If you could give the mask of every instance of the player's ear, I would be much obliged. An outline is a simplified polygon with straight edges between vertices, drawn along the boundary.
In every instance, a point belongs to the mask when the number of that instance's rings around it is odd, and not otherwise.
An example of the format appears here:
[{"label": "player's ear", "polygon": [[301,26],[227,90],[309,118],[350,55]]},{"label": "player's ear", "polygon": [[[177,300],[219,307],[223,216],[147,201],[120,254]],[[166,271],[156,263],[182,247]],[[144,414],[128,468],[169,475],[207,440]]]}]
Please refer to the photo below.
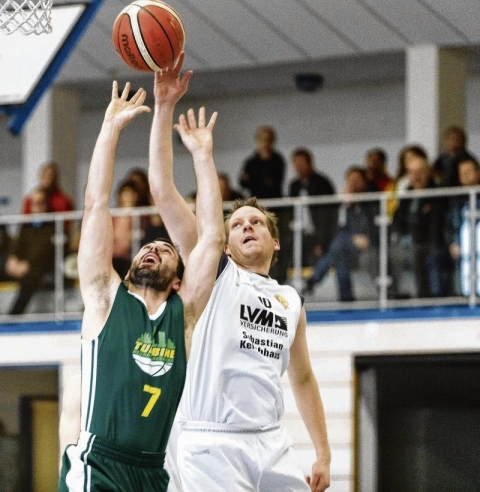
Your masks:
[{"label": "player's ear", "polygon": [[181,280],[177,277],[173,280],[172,285],[172,290],[177,293],[180,288],[181,284]]},{"label": "player's ear", "polygon": [[130,270],[131,269],[129,269],[126,274],[124,280],[124,281],[128,281],[129,280]]},{"label": "player's ear", "polygon": [[280,243],[278,239],[274,239],[274,251],[279,251],[280,249]]},{"label": "player's ear", "polygon": [[231,253],[228,245],[227,243],[224,247],[224,253],[229,257],[231,257]]}]

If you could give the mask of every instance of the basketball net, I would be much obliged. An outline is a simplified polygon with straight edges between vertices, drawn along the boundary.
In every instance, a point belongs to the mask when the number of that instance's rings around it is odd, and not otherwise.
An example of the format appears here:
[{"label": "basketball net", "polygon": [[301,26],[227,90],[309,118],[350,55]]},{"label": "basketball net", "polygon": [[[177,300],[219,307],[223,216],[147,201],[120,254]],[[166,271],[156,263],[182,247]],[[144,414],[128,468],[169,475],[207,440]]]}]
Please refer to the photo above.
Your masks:
[{"label": "basketball net", "polygon": [[18,30],[25,35],[34,34],[50,33],[52,31],[51,22],[51,12],[53,0],[5,0],[4,4],[0,5],[0,32],[11,34]]}]

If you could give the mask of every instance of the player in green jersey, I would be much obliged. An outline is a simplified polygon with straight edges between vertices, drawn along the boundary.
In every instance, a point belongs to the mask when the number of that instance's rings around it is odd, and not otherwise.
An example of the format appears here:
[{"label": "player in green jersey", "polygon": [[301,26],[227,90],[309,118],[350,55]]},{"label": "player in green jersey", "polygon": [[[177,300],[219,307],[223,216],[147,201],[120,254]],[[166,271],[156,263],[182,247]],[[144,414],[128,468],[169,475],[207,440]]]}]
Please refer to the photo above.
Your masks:
[{"label": "player in green jersey", "polygon": [[[146,93],[142,88],[130,97],[130,83],[119,96],[118,85],[114,81],[111,99],[92,156],[85,195],[85,204],[78,259],[80,286],[85,308],[82,326],[82,363],[81,382],[77,377],[65,392],[61,421],[61,442],[63,454],[59,491],[97,491],[161,492],[167,489],[168,475],[163,467],[165,448],[184,384],[186,367],[194,327],[210,296],[225,238],[222,213],[222,203],[212,153],[212,135],[217,113],[206,123],[205,109],[201,108],[197,119],[192,109],[185,118],[182,114],[176,127],[185,145],[192,153],[197,183],[196,211],[198,240],[184,267],[179,252],[169,240],[161,239],[144,245],[134,258],[128,274],[123,282],[112,266],[113,233],[109,202],[113,181],[115,154],[121,130],[139,115],[151,111],[144,104]],[[178,80],[178,98],[186,91],[191,71],[178,78],[184,57],[183,53],[176,67],[163,75]],[[81,393],[81,413],[78,408],[78,394]]]}]

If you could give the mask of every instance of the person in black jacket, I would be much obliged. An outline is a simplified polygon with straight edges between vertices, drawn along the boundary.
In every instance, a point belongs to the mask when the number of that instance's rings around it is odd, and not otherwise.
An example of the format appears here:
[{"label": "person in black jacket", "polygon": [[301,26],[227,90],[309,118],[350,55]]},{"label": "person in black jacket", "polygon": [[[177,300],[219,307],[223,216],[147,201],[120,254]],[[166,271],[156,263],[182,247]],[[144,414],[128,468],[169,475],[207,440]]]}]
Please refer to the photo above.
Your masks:
[{"label": "person in black jacket", "polygon": [[[312,266],[322,254],[327,251],[334,235],[336,226],[337,204],[326,204],[322,205],[312,205],[304,208],[302,220],[303,230],[303,266]],[[334,186],[328,177],[315,169],[311,152],[305,148],[296,148],[292,154],[292,164],[296,174],[296,178],[290,182],[289,191],[289,197],[310,196],[327,196],[336,194]]]},{"label": "person in black jacket", "polygon": [[[444,234],[445,219],[448,202],[442,197],[418,197],[401,200],[393,218],[391,229],[391,239],[394,244],[404,235],[410,235],[412,246],[412,261],[417,293],[417,297],[438,297],[446,294],[446,283],[441,275],[448,263],[448,257]],[[425,190],[432,189],[437,186],[432,176],[431,168],[426,158],[417,156],[411,158],[407,165],[407,172],[410,182],[409,190]]]},{"label": "person in black jacket", "polygon": [[239,182],[241,187],[248,191],[249,196],[254,196],[260,199],[275,198],[279,198],[283,196],[282,192],[285,169],[285,159],[274,147],[276,140],[276,132],[271,126],[261,126],[256,131],[255,135],[256,151],[245,161]]}]

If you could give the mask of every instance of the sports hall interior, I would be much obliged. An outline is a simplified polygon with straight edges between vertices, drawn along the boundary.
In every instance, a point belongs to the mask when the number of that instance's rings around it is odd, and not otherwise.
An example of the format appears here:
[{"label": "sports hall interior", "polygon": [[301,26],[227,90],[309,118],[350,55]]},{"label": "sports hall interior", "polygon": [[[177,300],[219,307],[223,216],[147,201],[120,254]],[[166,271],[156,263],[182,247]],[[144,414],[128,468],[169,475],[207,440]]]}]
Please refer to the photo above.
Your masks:
[{"label": "sports hall interior", "polygon": [[[176,114],[204,105],[208,113],[220,112],[213,136],[216,169],[227,174],[236,189],[243,162],[253,152],[255,128],[271,125],[277,133],[276,148],[286,159],[283,198],[264,201],[272,210],[290,207],[293,219],[285,230],[291,245],[287,281],[302,291],[309,271],[302,262],[302,233],[293,226],[310,202],[308,198],[288,198],[288,185],[296,177],[290,158],[295,147],[309,148],[317,170],[330,178],[339,194],[331,202],[341,204],[346,169],[352,165],[363,166],[368,149],[385,149],[389,174],[396,175],[399,151],[409,143],[422,143],[431,163],[441,151],[443,130],[454,124],[466,130],[469,151],[480,157],[480,11],[475,1],[404,0],[349,0],[334,2],[259,0],[191,2],[180,0],[172,3],[184,19],[187,35],[185,68],[194,70],[189,90],[177,106]],[[480,473],[477,461],[480,448],[480,290],[476,283],[478,270],[471,272],[470,292],[431,298],[417,297],[411,267],[402,278],[410,296],[392,300],[388,294],[389,248],[385,241],[389,225],[382,193],[371,194],[379,204],[378,230],[386,232],[374,253],[375,272],[361,266],[352,273],[356,302],[339,302],[333,270],[306,300],[309,353],[324,403],[332,455],[331,492],[479,491]],[[52,491],[58,474],[58,418],[63,386],[79,368],[82,304],[73,264],[67,262],[62,245],[57,247],[50,288],[36,292],[23,314],[7,314],[19,287],[18,282],[0,281],[0,491]],[[7,104],[0,108],[0,222],[14,232],[26,218],[21,214],[23,198],[36,187],[41,166],[53,159],[59,163],[61,186],[75,202],[74,212],[56,215],[59,229],[80,227],[89,160],[110,96],[112,79],[147,89],[147,105],[152,105],[153,75],[134,72],[121,63],[111,44],[110,29],[116,14],[129,2],[121,0],[102,5],[16,135],[8,129],[13,114]],[[132,168],[147,169],[151,115],[143,115],[123,132],[117,154],[114,190]],[[285,423],[307,474],[314,452],[285,376]],[[179,139],[174,138],[175,182],[185,198],[196,189],[190,156]],[[322,84],[312,89],[299,86],[296,75],[321,75]],[[138,227],[147,210],[129,211]],[[478,232],[472,239],[474,261],[480,249]],[[8,38],[0,32],[0,57]],[[476,198],[480,188],[468,190]]]}]

